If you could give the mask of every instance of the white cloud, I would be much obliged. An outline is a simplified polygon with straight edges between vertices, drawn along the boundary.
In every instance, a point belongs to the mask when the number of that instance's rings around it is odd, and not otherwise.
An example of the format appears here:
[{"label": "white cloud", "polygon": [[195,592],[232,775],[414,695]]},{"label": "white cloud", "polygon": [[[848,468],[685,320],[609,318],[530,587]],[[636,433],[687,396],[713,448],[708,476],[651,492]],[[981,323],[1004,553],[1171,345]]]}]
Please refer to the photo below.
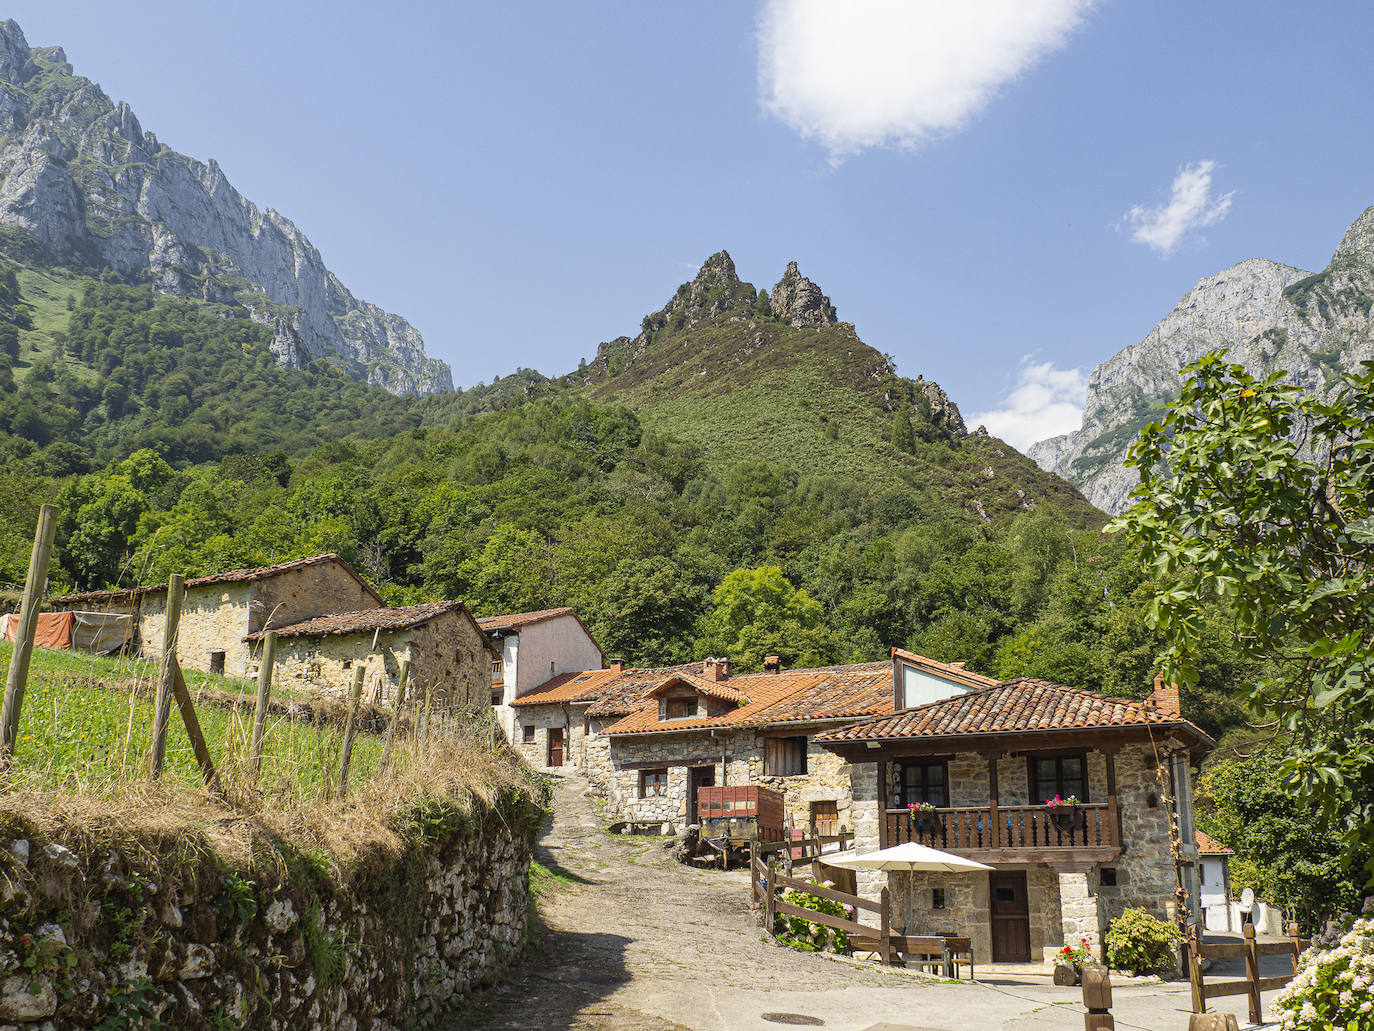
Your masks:
[{"label": "white cloud", "polygon": [[1215,161],[1203,160],[1183,167],[1174,177],[1168,201],[1156,206],[1134,205],[1124,216],[1125,225],[1132,227],[1131,236],[1132,241],[1146,245],[1165,258],[1173,253],[1187,234],[1195,230],[1218,223],[1225,217],[1231,208],[1234,190],[1216,198],[1212,196],[1212,174],[1216,167]]},{"label": "white cloud", "polygon": [[816,139],[829,149],[834,159],[882,144],[912,147],[931,137],[960,129],[987,106],[1000,88],[1026,72],[1043,57],[1061,47],[1096,0],[977,0],[973,2],[922,0],[765,0],[759,18],[759,87],[763,108],[805,137]]},{"label": "white cloud", "polygon": [[1023,451],[1031,444],[1080,428],[1088,379],[1081,368],[1057,369],[1052,362],[1033,362],[1028,356],[1022,360],[1016,385],[1002,400],[999,408],[971,415],[967,421],[970,426],[985,425],[989,432]]}]

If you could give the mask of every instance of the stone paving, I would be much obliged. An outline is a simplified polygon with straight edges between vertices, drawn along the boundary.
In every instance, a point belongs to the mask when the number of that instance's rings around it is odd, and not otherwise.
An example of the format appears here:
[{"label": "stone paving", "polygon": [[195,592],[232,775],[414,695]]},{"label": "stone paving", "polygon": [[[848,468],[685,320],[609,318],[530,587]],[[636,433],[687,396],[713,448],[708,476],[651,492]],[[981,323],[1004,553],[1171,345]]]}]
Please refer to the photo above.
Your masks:
[{"label": "stone paving", "polygon": [[[672,861],[659,838],[610,836],[580,777],[569,775],[556,778],[555,814],[538,847],[539,861],[575,881],[544,900],[542,944],[507,982],[466,1003],[445,1030],[514,1029],[533,1031],[773,1031],[790,1026],[826,1027],[838,1031],[1022,1031],[1084,1028],[1079,989],[1054,987],[1044,978],[981,970],[977,984],[939,982],[865,961],[800,953],[771,943],[750,911],[746,874],[695,870]],[[1188,1026],[1187,983],[1117,985],[1113,1013],[1118,1028],[1181,1031]],[[1244,999],[1215,1000],[1240,1015],[1244,1024]]]}]

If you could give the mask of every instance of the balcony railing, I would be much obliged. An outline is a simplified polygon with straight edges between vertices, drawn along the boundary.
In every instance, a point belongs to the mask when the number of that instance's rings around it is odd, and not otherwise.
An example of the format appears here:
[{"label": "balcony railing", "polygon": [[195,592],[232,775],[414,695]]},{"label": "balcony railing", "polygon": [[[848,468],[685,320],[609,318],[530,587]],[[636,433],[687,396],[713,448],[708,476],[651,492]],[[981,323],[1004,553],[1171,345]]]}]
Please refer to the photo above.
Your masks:
[{"label": "balcony railing", "polygon": [[938,808],[930,811],[912,811],[906,808],[885,810],[888,846],[910,841],[945,851],[1026,850],[1093,848],[1111,848],[1119,845],[1116,805],[1113,801],[1052,808],[1042,805]]}]

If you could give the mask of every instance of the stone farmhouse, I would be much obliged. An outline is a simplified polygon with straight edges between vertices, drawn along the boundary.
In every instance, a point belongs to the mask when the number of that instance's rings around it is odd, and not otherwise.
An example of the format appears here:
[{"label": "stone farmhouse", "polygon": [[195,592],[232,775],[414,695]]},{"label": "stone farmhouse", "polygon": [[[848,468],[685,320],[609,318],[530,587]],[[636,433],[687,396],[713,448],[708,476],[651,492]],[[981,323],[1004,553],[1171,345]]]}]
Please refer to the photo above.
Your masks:
[{"label": "stone farmhouse", "polygon": [[[265,567],[235,570],[186,580],[179,630],[179,659],[182,666],[241,677],[250,675],[254,660],[251,636],[269,628],[292,625],[322,615],[386,607],[380,596],[337,554],[328,553]],[[168,584],[87,592],[52,599],[55,608],[132,614],[134,624],[134,647],[144,655],[154,656],[162,645]]]},{"label": "stone farmhouse", "polygon": [[[477,622],[494,648],[490,671],[490,699],[498,722],[512,743],[516,743],[514,701],[559,676],[601,667],[604,661],[602,651],[571,607],[477,618]],[[542,741],[546,756],[536,764],[547,766],[548,744],[546,733]]]},{"label": "stone farmhouse", "polygon": [[[422,698],[428,693],[432,705],[446,708],[486,706],[488,702],[488,674],[497,653],[461,601],[445,601],[392,608],[388,607],[325,615],[275,628],[277,635],[274,680],[336,696],[346,695],[359,664],[367,670],[363,697],[383,702],[395,701],[401,662],[410,662],[407,697]],[[261,641],[263,630],[245,636],[250,643]],[[257,673],[260,651],[248,670]]]},{"label": "stone farmhouse", "polygon": [[[276,681],[329,694],[346,693],[358,662],[368,666],[370,687],[384,698],[394,697],[400,661],[411,661],[411,685],[421,691],[430,686],[436,702],[451,705],[487,704],[492,664],[500,655],[460,601],[391,608],[338,554],[328,553],[268,566],[187,579],[178,634],[178,656],[182,666],[240,677],[253,677],[259,672],[261,634],[270,628],[279,634]],[[164,584],[75,594],[53,599],[55,608],[130,614],[133,622],[133,647],[151,659],[162,645],[168,584]]]},{"label": "stone farmhouse", "polygon": [[[894,925],[905,924],[909,890],[917,929],[971,937],[976,955],[994,962],[1048,962],[1063,945],[1087,938],[1096,950],[1107,923],[1127,907],[1140,907],[1165,920],[1174,918],[1175,864],[1171,851],[1170,818],[1176,813],[1181,851],[1180,875],[1194,907],[1199,897],[1192,806],[1192,768],[1214,743],[1180,713],[1178,691],[1158,685],[1146,701],[1123,700],[1028,677],[870,717],[817,735],[817,743],[850,765],[856,851],[865,852],[911,840],[992,865],[991,874],[918,874],[858,872],[859,894],[875,898],[884,885],[891,891]],[[908,679],[899,653],[894,682],[900,686]]]}]

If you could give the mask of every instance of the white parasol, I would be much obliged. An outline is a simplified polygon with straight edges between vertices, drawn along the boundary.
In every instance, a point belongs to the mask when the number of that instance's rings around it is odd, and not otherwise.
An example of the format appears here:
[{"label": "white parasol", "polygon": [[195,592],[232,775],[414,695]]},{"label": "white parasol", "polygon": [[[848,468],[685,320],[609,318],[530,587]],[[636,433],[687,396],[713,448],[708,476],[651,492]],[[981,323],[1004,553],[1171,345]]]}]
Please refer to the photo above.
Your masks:
[{"label": "white parasol", "polygon": [[[911,875],[917,872],[936,872],[957,873],[994,870],[990,866],[953,854],[911,842],[907,842],[892,847],[860,855],[850,851],[830,855],[823,858],[824,864],[850,869],[864,869],[890,871],[904,871]],[[908,910],[906,934],[912,934],[914,891],[914,876],[910,876],[907,894]]]}]

